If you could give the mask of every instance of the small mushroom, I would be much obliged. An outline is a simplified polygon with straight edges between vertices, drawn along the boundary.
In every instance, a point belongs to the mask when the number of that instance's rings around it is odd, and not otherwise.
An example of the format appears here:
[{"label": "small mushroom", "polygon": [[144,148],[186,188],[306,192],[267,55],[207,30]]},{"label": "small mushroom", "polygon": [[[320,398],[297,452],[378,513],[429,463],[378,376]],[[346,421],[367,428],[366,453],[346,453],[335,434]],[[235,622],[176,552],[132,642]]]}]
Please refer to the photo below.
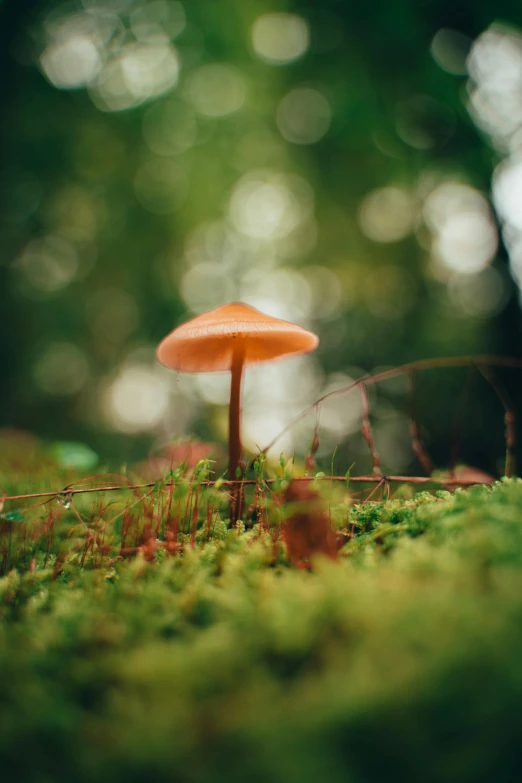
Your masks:
[{"label": "small mushroom", "polygon": [[[228,477],[233,481],[240,476],[241,440],[240,435],[240,402],[243,367],[309,352],[315,349],[318,343],[318,336],[295,324],[266,315],[256,309],[242,303],[231,303],[201,315],[181,325],[164,338],[157,348],[157,359],[169,368],[184,372],[207,372],[231,370],[231,386],[229,416],[229,454]],[[233,492],[231,518],[234,524],[240,517],[241,508],[237,493]]]}]

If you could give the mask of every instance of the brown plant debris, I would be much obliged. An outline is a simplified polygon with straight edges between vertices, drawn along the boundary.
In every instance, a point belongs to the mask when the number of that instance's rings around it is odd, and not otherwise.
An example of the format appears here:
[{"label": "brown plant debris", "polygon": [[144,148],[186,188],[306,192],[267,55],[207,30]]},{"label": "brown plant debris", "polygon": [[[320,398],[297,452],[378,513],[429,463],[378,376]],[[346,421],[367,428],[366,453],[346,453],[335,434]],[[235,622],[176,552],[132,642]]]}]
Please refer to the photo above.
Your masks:
[{"label": "brown plant debris", "polygon": [[332,559],[336,559],[338,547],[336,534],[331,525],[325,504],[320,495],[307,484],[303,482],[291,481],[285,493],[285,501],[292,513],[286,521],[283,528],[283,538],[286,544],[289,559],[293,564],[302,568],[310,568],[312,557],[317,554],[322,554]]}]

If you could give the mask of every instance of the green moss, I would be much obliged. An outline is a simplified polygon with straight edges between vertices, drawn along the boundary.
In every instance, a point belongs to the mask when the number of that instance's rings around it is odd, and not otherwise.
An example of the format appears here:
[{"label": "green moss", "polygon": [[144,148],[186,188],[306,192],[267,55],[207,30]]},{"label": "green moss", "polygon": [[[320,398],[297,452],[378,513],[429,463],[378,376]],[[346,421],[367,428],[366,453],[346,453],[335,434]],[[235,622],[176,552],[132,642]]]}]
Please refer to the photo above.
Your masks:
[{"label": "green moss", "polygon": [[[289,567],[282,546],[261,530],[227,531],[220,521],[207,542],[202,517],[194,550],[189,544],[182,557],[162,553],[149,563],[140,556],[96,565],[94,556],[81,567],[77,551],[62,549],[71,538],[66,510],[57,526],[54,552],[38,552],[33,570],[26,569],[27,557],[0,579],[0,767],[7,781],[216,781],[220,780],[381,781],[509,781],[522,764],[519,719],[522,697],[522,481],[513,480],[482,488],[348,507],[343,500],[331,510],[337,529],[354,533],[335,562],[317,559],[311,572]],[[57,569],[58,550],[67,552]]]}]

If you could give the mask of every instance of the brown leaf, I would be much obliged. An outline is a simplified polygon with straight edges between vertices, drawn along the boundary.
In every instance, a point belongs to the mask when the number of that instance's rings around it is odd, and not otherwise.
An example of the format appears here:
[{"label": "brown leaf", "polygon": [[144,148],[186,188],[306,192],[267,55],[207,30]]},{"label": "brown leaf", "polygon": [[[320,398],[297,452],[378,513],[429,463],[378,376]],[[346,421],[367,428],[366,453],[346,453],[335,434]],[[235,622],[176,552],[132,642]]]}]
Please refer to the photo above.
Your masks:
[{"label": "brown leaf", "polygon": [[285,493],[285,502],[292,505],[292,515],[286,520],[283,530],[283,537],[285,541],[289,558],[293,564],[302,567],[310,567],[310,558],[316,554],[323,554],[332,559],[337,559],[337,537],[331,525],[324,503],[319,494],[310,488],[309,482],[291,481]]}]

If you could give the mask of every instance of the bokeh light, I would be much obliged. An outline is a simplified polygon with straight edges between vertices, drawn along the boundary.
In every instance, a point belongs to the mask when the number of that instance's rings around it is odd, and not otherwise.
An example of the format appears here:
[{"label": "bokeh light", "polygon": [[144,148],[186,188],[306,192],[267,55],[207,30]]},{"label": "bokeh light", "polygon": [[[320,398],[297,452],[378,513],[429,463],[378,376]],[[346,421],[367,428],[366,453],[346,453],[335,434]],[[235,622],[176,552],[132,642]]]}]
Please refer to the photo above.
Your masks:
[{"label": "bokeh light", "polygon": [[160,33],[166,33],[171,40],[175,38],[186,28],[186,16],[182,3],[175,0],[153,0],[131,11],[130,17],[130,28],[138,40],[148,40],[155,37]]},{"label": "bokeh light", "polygon": [[343,302],[343,291],[338,274],[333,270],[323,266],[310,265],[303,268],[301,273],[304,279],[308,284],[311,297],[310,308],[310,315],[317,319],[330,318],[341,309]]},{"label": "bokeh light", "polygon": [[185,251],[184,258],[188,265],[192,266],[205,261],[221,264],[222,269],[228,271],[235,268],[241,259],[258,248],[258,243],[238,233],[224,221],[210,221],[197,224],[185,239]]},{"label": "bokeh light", "polygon": [[473,274],[486,268],[496,254],[498,242],[497,232],[487,199],[477,190],[468,185],[455,181],[446,181],[434,188],[425,200],[424,209],[424,217],[433,234],[433,259],[449,270],[464,274]]},{"label": "bokeh light", "polygon": [[48,218],[57,234],[78,246],[95,241],[98,233],[105,225],[107,218],[107,213],[103,199],[98,198],[86,188],[78,184],[68,184],[56,190],[52,198],[46,201],[45,208]]},{"label": "bokeh light", "polygon": [[244,277],[241,293],[241,300],[274,317],[303,323],[311,313],[312,307],[312,293],[311,288],[305,277],[299,272],[289,268],[280,267],[272,272],[258,271],[253,269]]},{"label": "bokeh light", "polygon": [[295,448],[295,433],[288,431],[281,435],[286,426],[290,423],[291,418],[280,409],[260,409],[246,407],[242,412],[242,444],[244,449],[252,454],[257,454],[261,449],[265,449],[271,441],[277,437],[277,442],[265,452],[268,463],[274,465],[278,465],[280,453],[291,457]]},{"label": "bokeh light", "polygon": [[468,61],[470,79],[468,85],[469,104],[468,108],[476,124],[489,135],[496,149],[507,156],[496,167],[493,178],[493,202],[503,226],[503,240],[509,252],[511,273],[521,292],[520,253],[522,230],[521,208],[522,202],[522,166],[520,160],[520,151],[522,143],[522,105],[520,101],[520,92],[522,88],[522,36],[519,30],[506,24],[493,23],[474,43]]},{"label": "bokeh light", "polygon": [[522,232],[505,232],[505,240],[509,252],[510,270],[514,280],[517,284],[519,289],[519,296],[522,302]]},{"label": "bokeh light", "polygon": [[41,64],[45,74],[55,87],[69,89],[84,87],[93,83],[103,67],[101,56],[95,44],[88,36],[72,35],[62,41],[58,40],[46,49],[41,56]]},{"label": "bokeh light", "polygon": [[507,160],[503,164],[499,165],[495,171],[493,182],[493,197],[496,208],[501,218],[512,227],[518,231],[522,231],[522,161],[514,160]]},{"label": "bokeh light", "polygon": [[281,65],[289,63],[303,56],[309,47],[310,41],[310,36],[308,24],[303,18],[295,14],[279,12],[262,15],[255,20],[252,29],[252,46],[257,56],[270,64]]},{"label": "bokeh light", "polygon": [[244,77],[238,69],[228,64],[220,63],[214,63],[202,66],[191,73],[186,86],[185,93],[198,113],[210,117],[219,117],[230,114],[240,109],[246,98],[246,86]]},{"label": "bokeh light", "polygon": [[32,290],[33,294],[50,295],[60,291],[65,288],[74,280],[79,268],[78,255],[73,245],[61,236],[47,236],[43,238],[31,241],[25,248],[22,253],[14,263],[15,267],[21,274]]},{"label": "bokeh light", "polygon": [[158,37],[146,42],[129,43],[121,48],[117,57],[113,58],[105,67],[98,78],[96,86],[91,88],[91,97],[98,108],[105,111],[120,111],[137,106],[152,98],[167,92],[177,84],[179,73],[179,60],[175,49],[166,37],[158,34]]},{"label": "bokeh light", "polygon": [[522,87],[522,35],[514,28],[496,23],[478,37],[474,43],[467,61],[470,79],[468,87],[469,97],[469,108],[476,123],[491,135],[495,142],[503,149],[509,149],[511,136],[522,124],[522,105],[519,98]]},{"label": "bokeh light", "polygon": [[38,388],[46,394],[56,396],[66,396],[75,394],[80,391],[87,381],[89,373],[88,361],[86,355],[78,346],[66,341],[55,341],[47,344],[41,348],[38,357],[33,366],[33,377]]},{"label": "bokeh light", "polygon": [[325,136],[330,126],[331,120],[331,108],[329,102],[319,91],[309,88],[298,88],[288,93],[281,101],[277,109],[277,124],[282,135],[287,141],[297,144],[312,144],[317,142]]},{"label": "bokeh light", "polygon": [[87,4],[86,11],[81,11],[72,3],[49,13],[44,24],[47,43],[40,57],[40,65],[48,80],[56,87],[63,89],[76,89],[87,87],[96,106],[103,111],[120,111],[137,106],[172,89],[177,83],[179,76],[179,57],[171,41],[185,28],[185,15],[181,3],[158,0],[130,9],[128,3]]},{"label": "bokeh light", "polygon": [[465,35],[455,30],[445,28],[441,28],[434,36],[431,43],[430,51],[434,59],[441,68],[452,75],[463,76],[467,74],[467,67],[466,60],[472,44],[472,39]]},{"label": "bokeh light", "polygon": [[[242,436],[246,448],[254,453],[268,445],[304,408],[313,403],[319,392],[321,375],[314,359],[309,355],[287,359],[283,361],[263,364],[252,367],[245,373],[243,403]],[[303,437],[299,438],[299,432],[293,429],[279,439],[267,456],[276,462],[282,450],[289,456],[294,450],[304,455],[311,432],[302,433]]]},{"label": "bokeh light", "polygon": [[224,302],[232,301],[236,283],[230,272],[226,273],[218,262],[203,262],[195,265],[185,272],[180,283],[180,291],[183,298],[190,310],[195,313],[201,313],[219,306]]},{"label": "bokeh light", "polygon": [[473,275],[455,275],[450,279],[448,287],[450,300],[464,315],[483,319],[490,318],[500,312],[507,302],[508,290],[503,278],[495,268],[490,267]]},{"label": "bokeh light", "polygon": [[399,241],[408,235],[413,229],[416,215],[414,198],[407,189],[395,185],[376,189],[368,194],[364,199],[361,205],[358,217],[363,232],[371,239],[377,242],[394,242]]},{"label": "bokeh light", "polygon": [[311,215],[313,208],[313,192],[310,186],[303,178],[296,175],[286,175],[272,170],[260,170],[246,175],[236,184],[230,202],[229,212],[232,223],[241,233],[259,240],[271,241],[284,238],[303,223]]},{"label": "bokeh light", "polygon": [[224,406],[229,404],[230,396],[231,377],[229,372],[216,372],[212,373],[200,373],[196,375],[196,379],[197,391],[204,401],[211,404]]},{"label": "bokeh light", "polygon": [[115,430],[128,434],[144,432],[149,432],[160,426],[167,412],[169,401],[169,385],[163,374],[155,367],[130,363],[121,367],[118,373],[107,385],[102,394],[102,406],[104,415],[108,425]]}]

